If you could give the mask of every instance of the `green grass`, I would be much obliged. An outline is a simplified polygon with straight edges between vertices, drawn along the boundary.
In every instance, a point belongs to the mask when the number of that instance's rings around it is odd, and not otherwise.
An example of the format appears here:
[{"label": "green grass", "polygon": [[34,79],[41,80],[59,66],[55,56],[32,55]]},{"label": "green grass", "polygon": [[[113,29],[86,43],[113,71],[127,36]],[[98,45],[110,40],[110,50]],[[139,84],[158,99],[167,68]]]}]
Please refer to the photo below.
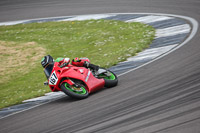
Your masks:
[{"label": "green grass", "polygon": [[[46,81],[42,66],[40,64],[41,59],[34,60],[33,64],[29,65],[31,60],[34,56],[39,54],[37,48],[45,49],[46,54],[51,54],[54,58],[61,57],[67,57],[71,58],[80,57],[88,57],[94,65],[95,64],[99,65],[102,67],[107,67],[107,68],[127,59],[127,58],[136,54],[149,46],[154,38],[155,33],[155,29],[145,24],[137,23],[127,23],[119,21],[109,20],[88,20],[84,21],[54,22],[24,24],[9,26],[0,26],[0,41],[4,41],[4,46],[13,48],[19,53],[23,54],[23,50],[27,49],[27,47],[16,47],[29,42],[35,42],[33,53],[26,56],[26,60],[25,61],[27,65],[23,65],[23,70],[27,72],[19,71],[14,68],[10,69],[6,69],[11,71],[8,76],[6,74],[1,77],[7,77],[5,81],[0,83],[0,108],[1,108],[16,104],[21,103],[23,100],[42,95],[50,90],[49,88],[43,86],[43,81]],[[0,55],[1,59],[5,63],[6,60],[11,58],[13,55],[6,54],[0,51]],[[46,56],[44,55],[40,52],[41,56]]]}]

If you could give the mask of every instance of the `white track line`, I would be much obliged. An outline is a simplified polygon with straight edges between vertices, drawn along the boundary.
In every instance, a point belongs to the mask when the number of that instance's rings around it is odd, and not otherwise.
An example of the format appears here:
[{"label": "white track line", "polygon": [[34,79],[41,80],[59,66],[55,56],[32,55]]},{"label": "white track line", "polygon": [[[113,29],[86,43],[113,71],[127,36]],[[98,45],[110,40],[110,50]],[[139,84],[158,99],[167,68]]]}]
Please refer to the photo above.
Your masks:
[{"label": "white track line", "polygon": [[26,21],[21,20],[23,21],[14,21],[6,22],[2,22],[1,21],[0,26],[4,26],[13,25],[24,23]]},{"label": "white track line", "polygon": [[38,97],[26,100],[23,101],[23,103],[28,102],[39,101],[43,101],[56,99],[63,96],[67,96],[62,92],[49,92],[51,93],[46,93],[45,96]]},{"label": "white track line", "polygon": [[167,20],[172,19],[174,19],[174,17],[162,16],[151,15],[149,16],[140,17],[138,18],[125,21],[128,22],[136,22],[147,23],[151,23],[159,21]]},{"label": "white track line", "polygon": [[101,14],[99,15],[88,15],[76,16],[72,18],[61,20],[59,21],[80,21],[94,19],[94,20],[106,18],[114,16],[117,16],[115,15]]},{"label": "white track line", "polygon": [[179,44],[175,44],[173,45],[167,46],[156,48],[147,49],[141,52],[137,55],[133,57],[128,58],[127,61],[124,62],[139,61],[146,59],[152,59],[157,57],[165,53],[178,45]]},{"label": "white track line", "polygon": [[156,38],[164,37],[171,36],[172,36],[180,34],[189,33],[191,29],[190,25],[188,24],[182,24],[184,25],[180,25],[167,28],[161,29],[157,29],[156,32],[156,36],[155,34]]}]

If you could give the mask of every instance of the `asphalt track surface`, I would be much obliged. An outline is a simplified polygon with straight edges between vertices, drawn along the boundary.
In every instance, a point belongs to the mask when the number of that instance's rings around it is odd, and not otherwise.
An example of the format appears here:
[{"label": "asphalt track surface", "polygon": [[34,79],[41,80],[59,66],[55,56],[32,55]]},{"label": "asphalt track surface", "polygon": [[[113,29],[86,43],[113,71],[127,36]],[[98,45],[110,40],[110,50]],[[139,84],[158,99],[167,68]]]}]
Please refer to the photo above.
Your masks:
[{"label": "asphalt track surface", "polygon": [[[60,133],[65,132],[111,132],[116,133],[120,132],[147,133],[200,133],[200,45],[200,34],[199,29],[193,39],[183,46],[175,51],[164,57],[136,70],[119,77],[119,84],[116,88],[105,89],[94,94],[90,95],[90,97],[84,100],[76,101],[67,97],[58,100],[35,108],[0,120],[0,132],[3,133],[43,132],[41,133],[58,132]],[[191,17],[200,22],[200,1],[198,0],[148,0],[142,0],[138,1],[134,0],[70,0],[66,1],[62,0],[57,1],[49,0],[37,0],[33,1],[21,0],[10,1],[4,0],[0,0],[0,22],[35,18],[89,14],[119,12],[143,12],[164,13],[182,15]]]}]

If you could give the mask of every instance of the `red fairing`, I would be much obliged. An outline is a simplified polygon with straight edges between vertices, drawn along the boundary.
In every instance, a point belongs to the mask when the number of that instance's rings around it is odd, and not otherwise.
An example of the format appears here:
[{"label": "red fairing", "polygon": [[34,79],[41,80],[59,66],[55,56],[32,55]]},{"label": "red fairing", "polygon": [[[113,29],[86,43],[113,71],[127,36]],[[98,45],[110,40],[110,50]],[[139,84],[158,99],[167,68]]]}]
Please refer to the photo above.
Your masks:
[{"label": "red fairing", "polygon": [[98,79],[93,76],[92,72],[84,67],[71,67],[73,68],[69,68],[66,72],[63,71],[61,78],[63,78],[67,77],[80,80],[84,82],[88,89],[89,93],[92,92],[93,92],[104,87],[105,83],[106,82],[102,79]]},{"label": "red fairing", "polygon": [[61,68],[58,65],[60,64],[57,62],[55,62],[52,72],[49,79],[49,86],[52,91],[61,91],[60,87],[61,83],[66,82],[71,85],[74,83],[69,79],[76,79],[80,80],[84,82],[87,88],[89,93],[93,92],[104,87],[105,83],[104,79],[99,79],[94,77],[91,71],[87,69],[84,67],[77,67],[69,64],[68,66]]},{"label": "red fairing", "polygon": [[102,79],[99,79],[95,78],[90,72],[89,76],[90,75],[88,79],[87,84],[89,88],[89,93],[94,92],[104,87],[105,83],[106,82]]}]

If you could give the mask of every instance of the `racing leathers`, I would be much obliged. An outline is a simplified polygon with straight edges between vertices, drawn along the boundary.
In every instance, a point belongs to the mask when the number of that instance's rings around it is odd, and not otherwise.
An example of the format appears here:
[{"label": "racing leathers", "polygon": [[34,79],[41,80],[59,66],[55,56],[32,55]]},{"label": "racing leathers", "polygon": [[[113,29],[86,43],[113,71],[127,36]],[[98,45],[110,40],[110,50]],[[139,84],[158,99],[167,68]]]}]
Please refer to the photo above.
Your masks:
[{"label": "racing leathers", "polygon": [[[71,63],[72,65],[76,66],[89,68],[95,71],[98,71],[99,67],[99,66],[92,64],[91,64],[89,59],[84,57],[85,58],[79,58],[77,57],[73,59]],[[70,63],[70,59],[69,58],[65,58],[60,61],[59,62],[61,65],[65,63],[67,64]]]}]

